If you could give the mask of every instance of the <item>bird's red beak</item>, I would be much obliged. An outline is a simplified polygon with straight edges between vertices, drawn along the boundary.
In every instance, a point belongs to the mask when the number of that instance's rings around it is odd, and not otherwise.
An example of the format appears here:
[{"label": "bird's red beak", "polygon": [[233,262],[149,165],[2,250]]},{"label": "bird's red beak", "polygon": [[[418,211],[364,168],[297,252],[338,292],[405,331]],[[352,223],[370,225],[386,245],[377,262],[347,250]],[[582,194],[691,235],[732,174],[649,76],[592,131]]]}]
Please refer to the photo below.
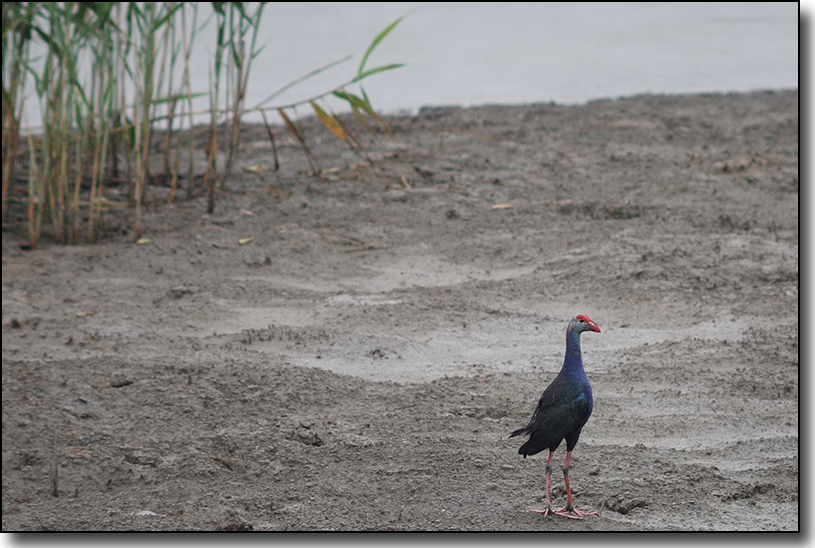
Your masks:
[{"label": "bird's red beak", "polygon": [[601,331],[598,325],[587,316],[588,315],[580,314],[575,318],[587,324],[587,329],[591,331],[600,333]]},{"label": "bird's red beak", "polygon": [[595,332],[600,333],[601,331],[598,325],[593,321],[589,320],[588,324],[589,330]]}]

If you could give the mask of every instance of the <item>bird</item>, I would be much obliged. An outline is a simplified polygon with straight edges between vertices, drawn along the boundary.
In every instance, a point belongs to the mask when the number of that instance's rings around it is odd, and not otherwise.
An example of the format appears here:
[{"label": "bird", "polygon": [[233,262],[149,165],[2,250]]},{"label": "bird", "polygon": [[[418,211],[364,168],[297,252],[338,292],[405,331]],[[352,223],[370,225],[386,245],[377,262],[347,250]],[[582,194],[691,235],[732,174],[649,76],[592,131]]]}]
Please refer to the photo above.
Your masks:
[{"label": "bird", "polygon": [[[569,481],[569,466],[571,455],[581,433],[593,410],[593,399],[590,383],[583,366],[580,342],[580,334],[587,331],[601,333],[599,326],[586,315],[578,314],[568,325],[566,332],[566,351],[563,365],[558,375],[544,391],[527,426],[513,431],[509,437],[529,435],[529,439],[517,451],[525,458],[548,449],[549,455],[546,466],[545,486],[546,490],[546,508],[532,511],[546,516],[554,514],[572,519],[581,519],[585,516],[597,515],[597,512],[583,512],[575,508]],[[555,451],[564,439],[566,440],[566,457],[562,468],[567,496],[566,506],[553,512],[551,506],[551,463]]]}]

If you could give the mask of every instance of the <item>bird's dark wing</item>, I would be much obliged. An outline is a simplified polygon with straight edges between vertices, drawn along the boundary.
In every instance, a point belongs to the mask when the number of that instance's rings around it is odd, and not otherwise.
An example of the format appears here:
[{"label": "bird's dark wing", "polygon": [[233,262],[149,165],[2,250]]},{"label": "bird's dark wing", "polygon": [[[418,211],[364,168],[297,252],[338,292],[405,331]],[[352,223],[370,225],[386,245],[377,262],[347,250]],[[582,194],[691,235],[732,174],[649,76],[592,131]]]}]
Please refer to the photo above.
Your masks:
[{"label": "bird's dark wing", "polygon": [[584,384],[568,377],[558,376],[547,388],[542,395],[527,427],[515,432],[560,440],[583,426],[589,417],[589,398],[588,387]]}]

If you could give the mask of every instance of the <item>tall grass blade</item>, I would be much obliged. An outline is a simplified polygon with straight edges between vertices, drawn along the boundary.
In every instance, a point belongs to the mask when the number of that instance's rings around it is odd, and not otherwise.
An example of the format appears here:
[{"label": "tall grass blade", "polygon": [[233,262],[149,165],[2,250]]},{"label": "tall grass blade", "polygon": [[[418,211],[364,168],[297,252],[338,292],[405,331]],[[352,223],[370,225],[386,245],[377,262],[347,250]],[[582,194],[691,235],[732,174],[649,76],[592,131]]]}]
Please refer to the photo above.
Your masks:
[{"label": "tall grass blade", "polygon": [[363,56],[360,63],[357,73],[358,79],[362,76],[365,66],[370,55],[377,46],[401,21],[404,16],[401,16],[389,25],[375,37]]}]

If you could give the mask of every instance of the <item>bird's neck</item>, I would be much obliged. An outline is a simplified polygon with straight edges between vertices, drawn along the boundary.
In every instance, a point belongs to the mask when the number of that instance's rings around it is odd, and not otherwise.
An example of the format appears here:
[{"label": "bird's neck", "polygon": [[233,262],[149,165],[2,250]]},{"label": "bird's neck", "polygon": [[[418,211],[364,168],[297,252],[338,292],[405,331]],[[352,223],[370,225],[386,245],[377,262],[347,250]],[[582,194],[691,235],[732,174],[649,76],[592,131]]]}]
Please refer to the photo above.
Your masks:
[{"label": "bird's neck", "polygon": [[583,372],[583,366],[580,342],[580,333],[575,331],[567,331],[567,341],[565,357],[563,367],[563,371],[574,372]]}]

